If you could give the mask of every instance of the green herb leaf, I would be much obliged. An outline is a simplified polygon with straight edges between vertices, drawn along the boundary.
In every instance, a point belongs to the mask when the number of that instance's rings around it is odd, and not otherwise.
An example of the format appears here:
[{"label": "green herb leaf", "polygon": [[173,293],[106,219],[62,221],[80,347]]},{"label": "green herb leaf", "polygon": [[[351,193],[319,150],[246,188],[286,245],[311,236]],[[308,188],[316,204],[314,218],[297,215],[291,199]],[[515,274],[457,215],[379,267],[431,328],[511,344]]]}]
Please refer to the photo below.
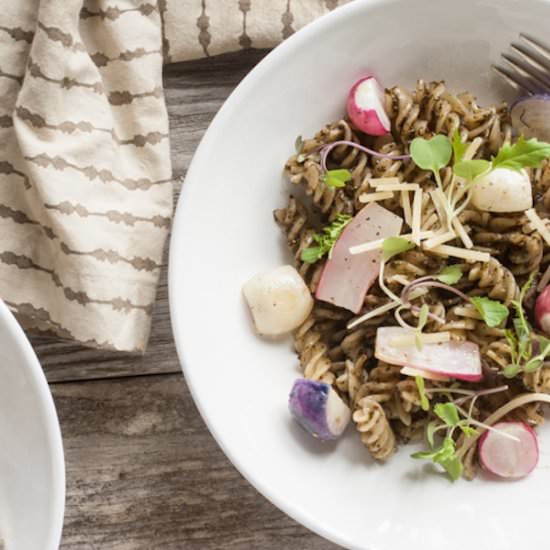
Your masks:
[{"label": "green herb leaf", "polygon": [[454,161],[455,165],[461,162],[465,152],[469,144],[462,142],[460,134],[457,128],[455,130],[452,137],[452,147],[454,155]]},{"label": "green herb leaf", "polygon": [[337,188],[344,188],[346,183],[352,179],[352,175],[350,171],[346,169],[336,169],[334,170],[330,170],[325,173],[323,177],[323,181],[327,186]]},{"label": "green herb leaf", "polygon": [[524,365],[522,370],[526,373],[530,373],[535,371],[539,369],[542,365],[544,361],[538,357],[538,356],[530,360]]},{"label": "green herb leaf", "polygon": [[507,168],[518,171],[525,167],[538,167],[543,160],[550,157],[550,144],[548,143],[539,141],[535,138],[527,140],[522,135],[514,145],[506,144],[503,145],[492,162],[493,168]]},{"label": "green herb leaf", "polygon": [[477,433],[477,430],[471,426],[470,426],[466,423],[460,423],[459,427],[465,435],[467,437],[471,437]]},{"label": "green herb leaf", "polygon": [[454,404],[450,402],[445,403],[439,403],[434,407],[434,411],[437,416],[442,420],[450,427],[456,426],[460,421],[458,410]]},{"label": "green herb leaf", "polygon": [[454,164],[453,171],[456,176],[462,177],[471,182],[472,182],[478,177],[490,171],[491,169],[491,164],[489,161],[478,159],[463,161]]},{"label": "green herb leaf", "polygon": [[321,233],[318,233],[312,236],[318,246],[310,247],[303,249],[300,257],[302,261],[308,263],[314,263],[327,254],[330,254],[337,240],[348,223],[351,221],[352,217],[348,215],[338,214],[330,225],[324,227]]},{"label": "green herb leaf", "polygon": [[420,376],[415,376],[415,380],[419,393],[421,404],[422,410],[427,411],[429,410],[429,401],[426,395],[425,390],[425,386],[424,379]]},{"label": "green herb leaf", "polygon": [[448,164],[452,155],[452,146],[450,141],[445,135],[437,135],[429,140],[418,137],[411,142],[410,151],[412,158],[416,165],[423,169],[437,172]]},{"label": "green herb leaf", "polygon": [[495,300],[490,299],[486,297],[471,297],[471,301],[481,315],[486,324],[490,327],[495,327],[497,326],[508,317],[509,313],[507,306]]},{"label": "green herb leaf", "polygon": [[383,258],[385,260],[387,260],[394,256],[411,249],[415,247],[415,244],[407,239],[402,237],[390,237],[385,239],[382,244]]},{"label": "green herb leaf", "polygon": [[414,453],[411,458],[422,459],[427,459],[431,460],[435,463],[441,465],[447,472],[453,481],[457,480],[462,473],[463,469],[462,463],[457,455],[454,441],[451,437],[447,436],[443,441],[440,447],[431,451]]},{"label": "green herb leaf", "polygon": [[322,258],[325,252],[323,250],[319,245],[315,247],[309,247],[302,250],[301,257],[301,261],[308,263],[314,263],[318,261],[318,260]]},{"label": "green herb leaf", "polygon": [[515,364],[509,364],[502,372],[504,377],[509,378],[513,378],[521,371],[521,367],[519,365]]},{"label": "green herb leaf", "polygon": [[434,446],[434,437],[435,433],[438,429],[441,426],[435,421],[430,421],[427,426],[426,429],[426,438],[431,448],[432,447]]},{"label": "green herb leaf", "polygon": [[417,330],[422,331],[425,326],[427,322],[429,311],[429,307],[427,304],[423,304],[420,309],[418,317],[418,323]]},{"label": "green herb leaf", "polygon": [[295,145],[294,143],[296,154],[298,154],[302,153],[304,145],[304,143],[303,139],[301,135],[298,135],[295,141]]},{"label": "green herb leaf", "polygon": [[456,264],[445,267],[439,274],[435,276],[435,279],[445,284],[449,285],[453,285],[457,283],[461,279],[462,275],[461,267]]}]

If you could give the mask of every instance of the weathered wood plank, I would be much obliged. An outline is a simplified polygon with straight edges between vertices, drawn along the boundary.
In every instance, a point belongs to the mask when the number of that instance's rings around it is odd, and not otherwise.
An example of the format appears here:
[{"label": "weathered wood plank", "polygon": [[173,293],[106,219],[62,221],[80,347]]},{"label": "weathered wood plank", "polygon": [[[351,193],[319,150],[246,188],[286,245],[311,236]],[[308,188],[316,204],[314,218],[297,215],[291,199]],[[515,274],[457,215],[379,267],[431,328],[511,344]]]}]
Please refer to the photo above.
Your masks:
[{"label": "weathered wood plank", "polygon": [[[261,58],[265,55],[266,51],[250,51],[237,54],[230,54],[204,60],[171,65],[166,68],[164,82],[171,129],[172,160],[176,179],[176,196],[195,149],[212,119],[232,90]],[[41,338],[32,338],[33,345],[41,361],[49,381],[88,379],[157,373],[175,373],[180,370],[172,338],[169,316],[166,274],[167,250],[159,288],[150,343],[146,354],[142,357],[87,349],[73,343],[62,342]]]},{"label": "weathered wood plank", "polygon": [[298,525],[263,498],[242,478],[224,456],[208,432],[194,405],[181,375],[133,377],[124,379],[55,384],[51,386],[59,413],[64,439],[68,481],[66,515],[62,550],[182,550],[282,550],[286,549],[327,550],[336,547]]}]

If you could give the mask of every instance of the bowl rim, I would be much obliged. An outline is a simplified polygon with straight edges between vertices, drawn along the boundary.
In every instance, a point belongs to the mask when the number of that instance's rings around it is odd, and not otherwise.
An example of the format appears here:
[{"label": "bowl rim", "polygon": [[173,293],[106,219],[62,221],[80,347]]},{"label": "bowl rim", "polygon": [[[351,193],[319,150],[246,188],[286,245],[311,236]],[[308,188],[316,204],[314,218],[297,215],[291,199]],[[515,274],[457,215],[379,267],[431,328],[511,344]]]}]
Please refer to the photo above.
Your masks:
[{"label": "bowl rim", "polygon": [[0,318],[4,323],[5,329],[16,342],[27,368],[31,375],[31,380],[46,428],[46,435],[51,450],[53,474],[53,480],[52,485],[54,489],[49,508],[54,519],[54,524],[50,525],[48,534],[43,546],[43,550],[57,550],[60,546],[64,518],[66,489],[65,466],[63,444],[60,426],[53,398],[44,372],[31,344],[17,320],[4,301],[0,299]]},{"label": "bowl rim", "polygon": [[[178,280],[181,263],[171,260],[181,250],[185,250],[184,242],[187,238],[186,222],[190,189],[196,187],[196,183],[190,184],[192,180],[197,180],[198,168],[207,159],[210,142],[214,140],[227,119],[235,109],[241,95],[246,93],[275,64],[288,56],[290,52],[309,41],[311,37],[321,34],[326,29],[364,9],[387,3],[388,0],[355,0],[323,15],[299,30],[267,54],[244,78],[228,97],[209,125],[192,158],[176,207],[169,246],[168,281],[169,306],[172,331],[180,364],[194,402],[209,431],[225,455],[239,472],[256,490],[287,515],[313,532],[341,546],[349,548],[354,544],[337,530],[321,525],[306,511],[281,498],[270,488],[268,483],[249,473],[225,440],[224,435],[215,428],[214,421],[208,418],[202,399],[198,391],[188,362],[185,343],[187,338],[181,330],[180,318],[176,305],[179,299]],[[366,550],[377,550],[370,545]]]}]

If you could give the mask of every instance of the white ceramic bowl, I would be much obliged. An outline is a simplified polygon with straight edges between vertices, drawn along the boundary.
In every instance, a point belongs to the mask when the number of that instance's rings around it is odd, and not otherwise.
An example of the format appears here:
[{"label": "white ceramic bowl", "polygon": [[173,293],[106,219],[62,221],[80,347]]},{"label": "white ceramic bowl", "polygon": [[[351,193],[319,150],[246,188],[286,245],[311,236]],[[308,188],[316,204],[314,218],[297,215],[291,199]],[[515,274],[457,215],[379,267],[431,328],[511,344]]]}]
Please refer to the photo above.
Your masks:
[{"label": "white ceramic bowl", "polygon": [[63,452],[60,429],[52,397],[41,367],[26,336],[4,303],[0,301],[0,537],[5,543],[5,550],[58,550],[63,522],[65,491],[65,476]]},{"label": "white ceramic bowl", "polygon": [[512,483],[483,480],[451,482],[440,476],[428,475],[422,465],[409,459],[410,448],[405,447],[384,466],[372,463],[352,427],[337,445],[321,444],[302,433],[291,420],[287,408],[287,395],[298,370],[289,342],[270,343],[254,336],[241,294],[241,284],[254,274],[289,261],[271,210],[285,204],[288,191],[281,172],[297,135],[309,136],[325,123],[342,115],[346,94],[353,81],[370,70],[386,85],[401,84],[413,86],[417,78],[446,80],[451,90],[473,90],[482,101],[501,99],[511,92],[488,68],[521,30],[545,38],[550,17],[550,1],[520,0],[357,0],[303,29],[265,58],[237,88],[216,117],[198,149],[186,179],[175,220],[170,257],[170,291],[173,326],[184,373],[200,411],[217,441],[242,474],[263,494],[292,517],[318,533],[346,547],[375,550],[477,550],[548,549],[550,545],[547,524],[550,495],[550,430],[541,429],[541,464],[528,479]]}]

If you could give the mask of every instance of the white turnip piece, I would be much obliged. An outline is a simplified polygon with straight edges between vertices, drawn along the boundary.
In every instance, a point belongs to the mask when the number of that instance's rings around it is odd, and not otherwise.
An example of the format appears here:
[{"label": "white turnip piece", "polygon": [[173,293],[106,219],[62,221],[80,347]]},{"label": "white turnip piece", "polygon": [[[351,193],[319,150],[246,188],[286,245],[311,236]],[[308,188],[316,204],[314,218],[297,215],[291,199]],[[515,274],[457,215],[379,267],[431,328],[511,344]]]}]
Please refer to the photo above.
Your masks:
[{"label": "white turnip piece", "polygon": [[424,344],[420,351],[414,343],[396,346],[393,342],[403,340],[411,334],[411,330],[400,327],[378,327],[377,332],[375,350],[375,356],[380,360],[395,365],[405,366],[450,378],[471,382],[480,381],[483,377],[479,350],[479,346],[473,342],[463,341],[451,341],[434,344]]},{"label": "white turnip piece", "polygon": [[347,103],[347,112],[353,124],[361,131],[369,135],[376,136],[381,136],[387,134],[390,129],[390,121],[384,107],[384,96],[383,91],[376,79],[370,75],[361,79],[354,84],[349,93]]},{"label": "white turnip piece", "polygon": [[542,94],[523,97],[517,100],[513,105],[510,112],[512,125],[519,135],[523,134],[526,139],[535,138],[546,142],[550,141],[550,95]]},{"label": "white turnip piece", "polygon": [[276,336],[292,331],[303,323],[310,313],[313,307],[313,299],[310,292],[302,278],[293,266],[286,265],[254,276],[243,285],[243,292],[249,307],[258,333],[262,335]]},{"label": "white turnip piece", "polygon": [[[484,432],[480,439],[479,446],[479,453],[480,461],[484,468],[495,475],[506,478],[520,478],[526,476],[536,467],[539,457],[538,440],[535,432],[530,426],[522,422],[508,422],[504,421],[493,425],[493,430]],[[515,438],[517,440],[504,436],[499,431]]]},{"label": "white turnip piece", "polygon": [[473,189],[471,203],[480,210],[491,212],[523,212],[532,207],[532,187],[527,173],[523,168],[520,172],[507,168],[497,168],[476,179]]},{"label": "white turnip piece", "polygon": [[316,292],[316,298],[357,313],[361,310],[365,296],[368,290],[379,275],[382,253],[380,249],[354,255],[350,254],[350,247],[371,241],[399,235],[404,220],[376,203],[371,203],[363,208],[349,223],[345,228],[335,244],[330,257],[325,264]]},{"label": "white turnip piece", "polygon": [[537,298],[535,306],[535,319],[538,326],[548,335],[550,335],[550,286],[549,284]]},{"label": "white turnip piece", "polygon": [[333,440],[338,438],[343,432],[349,423],[351,416],[350,410],[330,385],[325,383],[306,379],[297,379],[293,385],[289,399],[289,409],[296,420],[308,433],[322,440]]}]

